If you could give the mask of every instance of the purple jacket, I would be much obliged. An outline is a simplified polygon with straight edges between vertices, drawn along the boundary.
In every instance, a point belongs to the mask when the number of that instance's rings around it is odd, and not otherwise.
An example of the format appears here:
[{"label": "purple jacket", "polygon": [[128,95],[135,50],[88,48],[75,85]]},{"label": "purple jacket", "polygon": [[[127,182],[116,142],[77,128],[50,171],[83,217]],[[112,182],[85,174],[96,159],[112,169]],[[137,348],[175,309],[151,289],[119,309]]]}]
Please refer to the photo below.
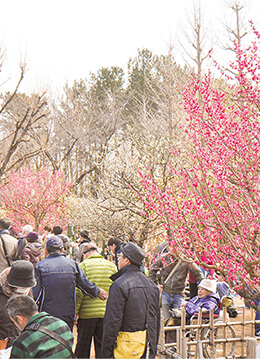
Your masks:
[{"label": "purple jacket", "polygon": [[218,293],[213,293],[209,295],[202,298],[198,298],[198,296],[193,297],[192,299],[187,302],[186,306],[186,310],[189,315],[192,316],[196,313],[198,313],[200,308],[208,310],[207,311],[207,312],[211,309],[213,309],[215,314],[218,314],[220,310],[219,308],[219,304],[220,300]]}]

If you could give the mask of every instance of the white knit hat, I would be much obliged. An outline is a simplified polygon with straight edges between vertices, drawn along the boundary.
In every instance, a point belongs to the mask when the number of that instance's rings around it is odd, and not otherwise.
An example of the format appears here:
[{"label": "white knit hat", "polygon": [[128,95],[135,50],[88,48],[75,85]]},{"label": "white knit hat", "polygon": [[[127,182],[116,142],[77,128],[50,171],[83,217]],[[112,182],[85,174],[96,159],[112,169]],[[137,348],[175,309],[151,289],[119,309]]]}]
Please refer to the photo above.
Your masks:
[{"label": "white knit hat", "polygon": [[215,293],[216,291],[216,282],[217,281],[208,279],[204,279],[199,283],[198,287],[201,287],[206,289],[211,292]]}]

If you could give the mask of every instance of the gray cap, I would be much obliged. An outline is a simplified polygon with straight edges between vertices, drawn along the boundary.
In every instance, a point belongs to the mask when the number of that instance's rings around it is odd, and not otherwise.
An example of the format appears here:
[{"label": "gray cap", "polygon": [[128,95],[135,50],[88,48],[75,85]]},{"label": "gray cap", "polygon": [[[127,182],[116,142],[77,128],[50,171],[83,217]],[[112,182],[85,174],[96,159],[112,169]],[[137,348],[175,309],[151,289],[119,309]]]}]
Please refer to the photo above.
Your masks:
[{"label": "gray cap", "polygon": [[137,266],[141,266],[142,264],[142,262],[145,257],[145,252],[138,246],[132,242],[130,242],[125,245],[121,245],[121,250],[125,257],[129,259],[131,263],[137,265]]}]

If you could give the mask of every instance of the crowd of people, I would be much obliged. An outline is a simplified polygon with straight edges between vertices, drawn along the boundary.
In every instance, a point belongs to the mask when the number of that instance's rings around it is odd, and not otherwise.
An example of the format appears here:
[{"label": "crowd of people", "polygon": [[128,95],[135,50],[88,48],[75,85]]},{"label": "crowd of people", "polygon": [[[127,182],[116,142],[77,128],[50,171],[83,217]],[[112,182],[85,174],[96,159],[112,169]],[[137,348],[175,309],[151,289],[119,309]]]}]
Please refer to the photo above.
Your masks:
[{"label": "crowd of people", "polygon": [[[95,358],[116,358],[115,347],[120,348],[119,334],[145,333],[144,345],[140,357],[149,349],[150,357],[155,357],[160,323],[159,288],[140,271],[145,254],[142,249],[132,242],[121,246],[121,240],[111,238],[107,243],[107,247],[115,262],[105,259],[95,242],[91,240],[86,230],[80,232],[77,242],[71,242],[60,226],[45,227],[42,235],[38,234],[30,224],[25,224],[15,238],[11,230],[11,222],[4,217],[0,221],[0,263],[1,267],[0,280],[0,342],[1,356],[13,358],[71,358],[90,358],[92,340],[94,341]],[[73,338],[73,330],[77,326],[77,337]],[[75,352],[72,351],[74,339],[76,339]],[[71,259],[71,249],[74,255]]]},{"label": "crowd of people", "polygon": [[[11,224],[7,218],[1,218],[0,223],[0,347],[0,357],[13,358],[90,358],[92,341],[96,358],[155,358],[160,331],[161,315],[161,307],[164,321],[181,310],[186,310],[189,315],[196,313],[201,307],[204,312],[212,309],[218,314],[221,297],[230,294],[230,289],[219,273],[215,279],[206,278],[205,271],[194,263],[189,262],[180,256],[176,259],[166,242],[158,246],[159,251],[147,271],[144,270],[145,252],[133,242],[124,243],[117,238],[110,238],[107,243],[105,252],[101,255],[101,250],[91,238],[86,230],[80,232],[77,242],[72,242],[63,232],[61,226],[46,226],[41,236],[28,224],[24,225],[16,238],[10,234]],[[187,281],[192,275],[190,300],[186,301],[183,294]],[[230,312],[230,316],[238,314],[232,301]],[[109,254],[113,257],[112,261],[107,259]]]}]

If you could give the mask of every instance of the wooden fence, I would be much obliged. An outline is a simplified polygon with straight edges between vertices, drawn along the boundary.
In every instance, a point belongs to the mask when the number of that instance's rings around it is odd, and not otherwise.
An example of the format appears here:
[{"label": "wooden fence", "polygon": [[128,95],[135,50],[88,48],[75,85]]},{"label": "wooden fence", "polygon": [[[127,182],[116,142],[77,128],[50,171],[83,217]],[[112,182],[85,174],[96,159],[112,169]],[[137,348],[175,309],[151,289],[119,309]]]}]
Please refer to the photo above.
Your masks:
[{"label": "wooden fence", "polygon": [[[185,311],[182,311],[182,316],[180,320],[180,325],[164,326],[161,327],[161,333],[159,343],[160,358],[171,357],[173,347],[176,351],[183,359],[190,358],[200,359],[205,358],[243,358],[252,359],[256,358],[256,354],[257,342],[260,338],[254,336],[255,324],[260,322],[254,319],[255,314],[253,309],[250,310],[250,318],[246,320],[247,309],[244,306],[240,316],[241,320],[234,319],[231,321],[227,314],[226,308],[224,308],[219,318],[214,317],[213,311],[210,312],[209,317],[206,321],[202,316],[201,310],[197,318],[189,324],[186,323]],[[165,342],[165,337],[167,337],[167,332],[176,331],[176,341],[171,343]]]}]

